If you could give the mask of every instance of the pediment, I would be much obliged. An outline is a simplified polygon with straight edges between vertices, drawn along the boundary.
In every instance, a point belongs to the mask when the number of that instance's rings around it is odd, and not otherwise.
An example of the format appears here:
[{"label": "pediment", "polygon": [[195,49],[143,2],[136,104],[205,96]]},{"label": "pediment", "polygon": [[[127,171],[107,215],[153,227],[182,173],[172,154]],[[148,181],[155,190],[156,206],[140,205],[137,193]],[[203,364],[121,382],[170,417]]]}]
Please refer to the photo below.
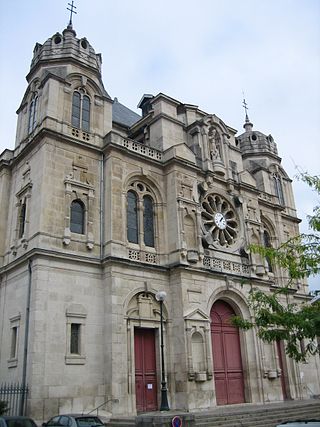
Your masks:
[{"label": "pediment", "polygon": [[199,309],[195,309],[186,314],[184,317],[185,320],[189,320],[206,321],[206,322],[210,321],[210,320],[206,313],[200,309],[198,308]]}]

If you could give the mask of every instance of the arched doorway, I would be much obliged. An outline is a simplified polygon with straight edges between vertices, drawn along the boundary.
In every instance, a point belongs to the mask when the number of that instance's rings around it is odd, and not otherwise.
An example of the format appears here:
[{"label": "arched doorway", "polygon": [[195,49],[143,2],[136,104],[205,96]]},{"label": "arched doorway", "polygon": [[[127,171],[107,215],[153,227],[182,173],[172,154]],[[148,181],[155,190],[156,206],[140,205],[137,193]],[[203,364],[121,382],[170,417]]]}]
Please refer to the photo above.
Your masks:
[{"label": "arched doorway", "polygon": [[244,385],[240,343],[239,330],[231,324],[230,319],[235,313],[231,306],[222,300],[218,300],[212,307],[210,315],[211,319],[211,334],[213,354],[213,362],[215,385],[217,405],[221,405],[242,403],[245,401],[244,394]]}]

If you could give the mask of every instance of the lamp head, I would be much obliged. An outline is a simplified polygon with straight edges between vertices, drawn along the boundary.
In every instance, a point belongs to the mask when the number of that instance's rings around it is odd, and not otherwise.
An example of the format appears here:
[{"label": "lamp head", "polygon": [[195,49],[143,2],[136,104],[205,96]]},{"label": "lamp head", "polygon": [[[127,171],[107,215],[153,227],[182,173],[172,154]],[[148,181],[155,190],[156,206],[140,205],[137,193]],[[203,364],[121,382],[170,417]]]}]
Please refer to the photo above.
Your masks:
[{"label": "lamp head", "polygon": [[160,302],[162,302],[166,299],[167,293],[164,291],[158,291],[155,296],[156,300]]}]

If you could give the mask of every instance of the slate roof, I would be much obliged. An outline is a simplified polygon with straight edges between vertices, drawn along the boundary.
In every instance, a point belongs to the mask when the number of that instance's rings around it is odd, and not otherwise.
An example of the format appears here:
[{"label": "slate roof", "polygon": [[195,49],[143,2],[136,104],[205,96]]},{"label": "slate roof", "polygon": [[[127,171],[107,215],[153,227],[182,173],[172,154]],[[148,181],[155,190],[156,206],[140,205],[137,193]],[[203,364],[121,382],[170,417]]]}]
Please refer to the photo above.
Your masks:
[{"label": "slate roof", "polygon": [[112,107],[112,117],[113,121],[119,124],[129,127],[131,126],[139,120],[142,119],[140,115],[134,112],[127,107],[120,103],[117,98],[114,98],[114,101]]}]

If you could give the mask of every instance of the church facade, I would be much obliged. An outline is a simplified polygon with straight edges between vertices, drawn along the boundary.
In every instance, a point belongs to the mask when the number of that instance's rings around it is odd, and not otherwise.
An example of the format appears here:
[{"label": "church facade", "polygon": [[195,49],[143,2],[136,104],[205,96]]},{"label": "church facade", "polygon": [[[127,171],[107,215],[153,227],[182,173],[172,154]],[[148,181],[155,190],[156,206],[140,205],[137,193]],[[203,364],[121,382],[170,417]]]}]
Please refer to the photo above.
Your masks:
[{"label": "church facade", "polygon": [[[96,53],[86,38],[79,38],[70,24],[64,31],[35,46],[26,90],[19,108],[15,150],[4,150],[0,158],[0,277],[0,376],[3,383],[21,381],[29,385],[28,413],[38,421],[63,412],[88,412],[100,405],[109,413],[122,415],[159,410],[161,379],[160,307],[155,295],[159,290],[167,293],[163,306],[164,361],[169,404],[172,409],[199,410],[221,405],[266,402],[306,398],[320,393],[319,358],[310,359],[307,364],[296,364],[285,355],[283,343],[267,344],[258,339],[254,330],[243,331],[231,326],[229,319],[235,314],[249,319],[248,295],[253,286],[270,293],[287,282],[286,273],[248,250],[250,243],[277,246],[299,232],[290,178],[283,169],[273,136],[255,131],[247,115],[243,133],[239,134],[215,115],[204,112],[195,105],[182,103],[161,92],[157,95],[145,94],[140,101],[141,117],[110,96],[104,88],[101,76],[101,55]],[[289,298],[291,302],[308,301],[307,283],[298,283]]]}]

